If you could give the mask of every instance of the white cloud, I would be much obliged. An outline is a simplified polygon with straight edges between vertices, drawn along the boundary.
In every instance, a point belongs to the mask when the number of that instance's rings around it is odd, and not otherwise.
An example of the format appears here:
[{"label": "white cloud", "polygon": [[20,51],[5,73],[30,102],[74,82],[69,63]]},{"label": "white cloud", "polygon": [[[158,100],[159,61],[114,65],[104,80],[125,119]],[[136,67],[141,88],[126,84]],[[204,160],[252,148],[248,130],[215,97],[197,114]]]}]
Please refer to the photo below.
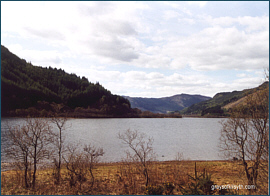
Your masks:
[{"label": "white cloud", "polygon": [[58,67],[59,63],[60,65],[62,61],[63,56],[64,58],[64,53],[59,53],[58,51],[54,50],[47,51],[45,50],[41,51],[37,50],[28,50],[24,49],[21,45],[17,44],[13,44],[15,45],[9,45],[7,46],[9,50],[13,53],[17,55],[21,58],[23,58],[28,62],[30,62],[35,65],[44,66],[48,65],[49,66],[54,67],[54,66]]},{"label": "white cloud", "polygon": [[162,54],[172,58],[171,68],[177,69],[182,68],[187,64],[196,70],[207,70],[230,69],[261,69],[269,64],[269,45],[268,47],[269,37],[267,31],[248,33],[240,30],[234,27],[227,28],[217,27],[209,27],[211,28],[206,28],[197,34],[182,38],[176,38],[174,40],[163,46]]},{"label": "white cloud", "polygon": [[176,94],[185,93],[194,94],[199,93],[204,94],[210,92],[203,92],[203,87],[201,92],[197,92],[201,85],[209,85],[211,84],[207,76],[201,75],[189,75],[179,74],[175,73],[170,75],[165,75],[159,72],[154,72],[146,73],[142,71],[130,71],[124,72],[110,71],[106,71],[91,69],[87,69],[89,70],[84,70],[84,73],[88,73],[87,77],[91,78],[95,81],[103,81],[102,83],[106,88],[110,89],[114,89],[112,93],[123,95],[133,96],[138,97],[140,96],[145,97],[161,97],[170,96]]},{"label": "white cloud", "polygon": [[[165,15],[165,19],[178,18],[178,22],[183,22],[191,25],[201,22],[209,25],[202,29],[197,34],[186,36],[177,36],[173,31],[175,32],[174,23],[168,25],[169,28],[164,30],[154,27],[156,31],[151,30],[147,36],[154,41],[150,46],[146,46],[139,38],[142,32],[141,24],[150,24],[153,19],[142,21],[143,17],[139,14],[139,10],[149,9],[148,5],[142,2],[137,3],[133,2],[118,3],[116,2],[68,2],[64,4],[60,2],[30,2],[26,3],[4,3],[5,8],[1,18],[10,18],[7,20],[3,20],[2,26],[3,32],[10,31],[16,32],[22,36],[30,37],[33,36],[38,37],[40,42],[46,43],[55,46],[62,46],[79,55],[86,55],[96,59],[100,59],[100,62],[119,63],[127,63],[135,66],[153,68],[160,68],[181,69],[188,65],[197,70],[240,69],[256,69],[269,64],[268,55],[269,47],[267,43],[269,42],[269,16],[255,17],[248,16],[235,18],[227,16],[216,18],[206,15],[201,18],[187,17],[180,17],[180,12],[173,10],[164,10]],[[183,2],[163,2],[165,4],[183,11],[186,15],[185,7]],[[202,7],[207,3],[199,1],[200,2],[189,2],[189,4],[198,5]],[[11,17],[14,11],[18,13],[21,17],[17,18]],[[26,7],[26,9],[19,9],[19,7]],[[238,27],[234,26],[239,24],[242,28]],[[50,9],[50,15],[46,12]]]},{"label": "white cloud", "polygon": [[[205,74],[210,70],[249,70],[253,72],[269,66],[269,16],[226,16],[216,17],[205,12],[196,13],[200,10],[206,10],[210,2],[191,2],[1,2],[1,37],[3,43],[8,43],[7,47],[16,54],[37,65],[62,67],[67,71],[87,76],[91,82],[99,81],[115,93],[140,96],[167,96],[179,93],[188,93],[210,95],[212,96],[215,92],[235,90],[238,88],[251,86],[259,81],[260,76],[235,75],[236,79],[230,84],[226,81],[215,82]],[[192,70],[189,74],[179,74],[188,67]],[[111,67],[118,67],[119,71],[112,71]],[[130,70],[126,72],[126,65]]]},{"label": "white cloud", "polygon": [[163,16],[165,20],[168,20],[182,16],[177,12],[173,10],[167,10],[164,12],[164,16]]},{"label": "white cloud", "polygon": [[222,17],[214,18],[208,15],[202,15],[203,20],[208,23],[212,26],[222,26],[227,27],[235,25],[241,25],[247,32],[256,31],[260,31],[269,30],[269,16],[251,17],[252,16],[236,17],[232,17],[226,16]]},{"label": "white cloud", "polygon": [[242,74],[238,74],[235,76],[242,78],[248,76],[244,73],[240,73]]}]

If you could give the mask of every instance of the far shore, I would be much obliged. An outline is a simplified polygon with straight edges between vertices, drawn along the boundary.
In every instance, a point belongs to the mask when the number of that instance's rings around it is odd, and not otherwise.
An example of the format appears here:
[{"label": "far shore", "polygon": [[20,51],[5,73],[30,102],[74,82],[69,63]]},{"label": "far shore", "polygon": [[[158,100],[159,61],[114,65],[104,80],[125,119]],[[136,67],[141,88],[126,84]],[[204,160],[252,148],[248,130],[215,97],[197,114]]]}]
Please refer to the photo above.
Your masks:
[{"label": "far shore", "polygon": [[[166,116],[166,114],[165,113],[163,117],[69,117],[69,116],[64,118],[71,119],[115,119],[132,118],[230,118],[227,116],[208,116],[192,115],[182,115],[181,117],[177,116],[178,117],[172,116]],[[25,116],[26,117],[20,116],[3,116],[0,118],[9,118],[13,119],[18,118],[20,119],[29,118],[29,117]],[[31,118],[53,118],[51,117],[30,117]],[[65,116],[60,116],[58,117],[62,118]]]}]

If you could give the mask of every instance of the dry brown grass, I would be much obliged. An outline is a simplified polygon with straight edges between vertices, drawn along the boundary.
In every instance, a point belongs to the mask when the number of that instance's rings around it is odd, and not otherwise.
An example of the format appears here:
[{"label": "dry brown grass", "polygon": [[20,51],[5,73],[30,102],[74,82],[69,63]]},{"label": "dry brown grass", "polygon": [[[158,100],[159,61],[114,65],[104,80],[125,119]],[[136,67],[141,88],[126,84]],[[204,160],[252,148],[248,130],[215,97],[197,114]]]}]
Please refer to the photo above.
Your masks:
[{"label": "dry brown grass", "polygon": [[[96,179],[93,187],[91,187],[91,181],[90,174],[87,174],[86,181],[82,183],[81,188],[78,184],[70,188],[68,179],[67,170],[63,168],[61,171],[62,175],[62,179],[60,184],[56,185],[53,180],[53,171],[51,168],[38,170],[36,188],[34,189],[27,189],[23,187],[23,175],[21,171],[5,171],[1,172],[1,194],[4,195],[78,195],[83,194],[88,195],[92,194],[96,195],[100,194],[113,195],[131,195],[146,194],[145,180],[144,177],[135,163],[101,163],[97,165],[93,171]],[[181,194],[180,187],[186,187],[190,180],[188,174],[194,177],[194,167],[195,161],[169,161],[167,162],[152,162],[150,170],[150,185],[155,186],[164,185],[164,183],[171,183],[175,185],[173,192],[173,194]],[[224,161],[196,161],[198,173],[203,172],[204,168],[208,173],[212,174],[212,179],[216,185],[240,185],[238,184],[247,185],[241,164],[240,166],[238,162]],[[246,190],[239,190],[236,194],[251,194]],[[267,182],[261,186],[265,189],[268,188]],[[265,193],[261,190],[257,190],[256,194],[260,194]],[[218,194],[217,190],[214,194]]]}]

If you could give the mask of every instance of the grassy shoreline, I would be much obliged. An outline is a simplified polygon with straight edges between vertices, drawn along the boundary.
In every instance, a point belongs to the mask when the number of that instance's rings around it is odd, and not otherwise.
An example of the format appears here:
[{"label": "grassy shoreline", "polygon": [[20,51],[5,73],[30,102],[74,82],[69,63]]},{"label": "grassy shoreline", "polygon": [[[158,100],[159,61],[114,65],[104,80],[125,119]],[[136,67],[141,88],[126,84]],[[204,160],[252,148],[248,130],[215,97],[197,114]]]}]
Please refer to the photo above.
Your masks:
[{"label": "grassy shoreline", "polygon": [[[35,190],[27,189],[22,186],[22,172],[17,170],[9,170],[0,172],[2,181],[1,186],[1,195],[10,194],[16,195],[31,194],[37,194],[56,195],[60,194],[64,195],[93,194],[103,194],[108,195],[115,194],[119,195],[123,194],[126,195],[131,194],[135,195],[142,194],[146,194],[143,175],[141,175],[135,163],[116,162],[118,163],[99,163],[94,167],[95,182],[94,186],[90,188],[91,177],[87,175],[87,180],[80,186],[70,187],[68,183],[68,172],[63,166],[62,173],[62,179],[61,184],[57,185],[53,183],[53,171],[52,167],[42,167],[38,170],[37,181],[37,186]],[[198,161],[189,160],[185,161],[168,161],[152,162],[150,171],[151,183],[154,188],[165,183],[171,183],[175,187],[172,193],[177,195],[182,194],[181,187],[187,187],[190,182],[188,175],[194,176],[194,166],[196,161],[198,174],[199,174],[205,171],[210,175],[215,185],[246,185],[246,179],[240,162],[234,161],[224,161],[220,160],[216,161]],[[235,194],[249,194],[248,190],[237,190]],[[264,184],[261,189],[266,189],[269,184]],[[260,194],[264,190],[259,190],[256,194]],[[218,189],[213,192],[218,195]]]}]

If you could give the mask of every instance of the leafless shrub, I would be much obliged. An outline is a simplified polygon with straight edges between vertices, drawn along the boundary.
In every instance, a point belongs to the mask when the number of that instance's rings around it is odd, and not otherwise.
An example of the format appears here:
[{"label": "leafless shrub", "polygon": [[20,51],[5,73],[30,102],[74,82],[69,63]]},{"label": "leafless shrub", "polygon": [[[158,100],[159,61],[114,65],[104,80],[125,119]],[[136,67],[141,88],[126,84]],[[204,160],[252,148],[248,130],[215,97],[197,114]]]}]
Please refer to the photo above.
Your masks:
[{"label": "leafless shrub", "polygon": [[[68,176],[69,186],[75,188],[74,190],[76,190],[83,194],[92,194],[93,192],[93,188],[95,181],[95,176],[93,170],[94,170],[96,165],[99,161],[99,158],[104,155],[104,152],[102,148],[98,148],[92,145],[85,145],[84,148],[81,148],[80,145],[71,145],[71,144],[67,146],[67,152],[63,158],[65,162],[66,169],[68,170]],[[89,185],[89,173],[91,178],[90,187]]]},{"label": "leafless shrub", "polygon": [[73,145],[69,145],[68,148],[67,146],[68,152],[66,156],[63,156],[63,158],[65,162],[66,168],[68,171],[68,177],[69,175],[68,181],[69,179],[69,184],[71,187],[75,187],[79,182],[79,190],[81,189],[82,183],[86,181],[86,177],[87,171],[86,162],[84,154],[79,150],[77,146]]},{"label": "leafless shrub", "polygon": [[178,161],[183,161],[184,160],[184,156],[182,152],[178,152],[175,157],[175,160]]},{"label": "leafless shrub", "polygon": [[247,180],[249,185],[254,185],[259,189],[261,182],[259,185],[257,182],[259,175],[266,175],[268,179],[268,171],[263,171],[263,168],[266,168],[264,164],[268,164],[269,142],[269,123],[268,110],[269,88],[256,92],[248,96],[245,104],[234,108],[232,115],[227,121],[222,122],[221,139],[220,137],[221,144],[220,149],[224,152],[225,156],[232,158],[237,157],[241,162],[244,168]]},{"label": "leafless shrub", "polygon": [[56,170],[54,173],[55,183],[58,184],[60,183],[61,177],[61,168],[63,152],[65,151],[64,141],[65,141],[64,135],[63,131],[66,130],[66,126],[67,118],[62,117],[53,117],[51,120],[52,123],[55,124],[58,130],[58,132],[56,133],[54,133],[54,144],[56,148],[56,156],[53,157],[53,161],[55,166],[55,170]]},{"label": "leafless shrub", "polygon": [[96,148],[96,147],[89,144],[90,145],[85,145],[84,149],[86,161],[87,161],[87,166],[88,170],[90,173],[92,179],[91,186],[93,187],[95,180],[94,176],[93,171],[95,164],[99,162],[99,157],[104,155],[104,153],[103,148]]},{"label": "leafless shrub", "polygon": [[25,125],[21,126],[8,126],[8,130],[6,135],[10,142],[10,144],[5,150],[6,155],[12,159],[15,159],[20,167],[24,169],[24,178],[25,188],[30,186],[29,182],[29,178],[31,166],[33,166],[32,180],[31,183],[32,187],[35,188],[36,179],[37,165],[40,161],[49,157],[53,150],[49,150],[49,146],[52,142],[52,135],[51,128],[47,120],[41,119],[34,119],[29,118],[26,121]]},{"label": "leafless shrub", "polygon": [[153,143],[153,138],[146,138],[146,134],[140,133],[136,130],[136,131],[127,130],[126,132],[118,134],[118,138],[121,139],[124,144],[128,145],[131,150],[131,153],[130,151],[126,151],[127,157],[127,159],[136,164],[140,172],[144,175],[145,179],[145,186],[148,186],[150,179],[150,177],[149,172],[151,163],[155,158],[155,154],[152,147]]}]

